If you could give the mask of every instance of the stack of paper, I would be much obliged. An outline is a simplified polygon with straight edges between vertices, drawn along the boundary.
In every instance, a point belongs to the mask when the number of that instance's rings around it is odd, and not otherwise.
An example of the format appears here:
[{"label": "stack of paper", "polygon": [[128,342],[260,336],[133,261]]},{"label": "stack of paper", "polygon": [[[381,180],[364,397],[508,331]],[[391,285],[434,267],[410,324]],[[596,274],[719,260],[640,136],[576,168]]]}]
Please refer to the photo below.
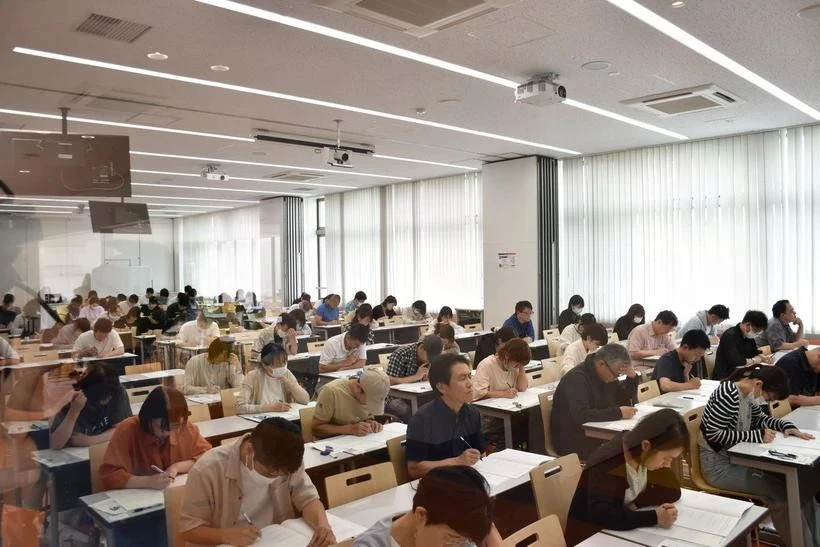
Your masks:
[{"label": "stack of paper", "polygon": [[211,404],[216,404],[221,402],[221,396],[218,392],[213,394],[207,394],[189,395],[185,398],[190,401],[195,403],[208,405]]}]

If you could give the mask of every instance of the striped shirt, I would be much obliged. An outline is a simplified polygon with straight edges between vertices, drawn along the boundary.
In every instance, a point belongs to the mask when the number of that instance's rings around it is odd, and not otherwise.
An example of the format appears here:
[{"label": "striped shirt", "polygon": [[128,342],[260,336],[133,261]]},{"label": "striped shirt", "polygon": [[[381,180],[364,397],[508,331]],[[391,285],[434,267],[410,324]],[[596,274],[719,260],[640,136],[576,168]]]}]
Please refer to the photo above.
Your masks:
[{"label": "striped shirt", "polygon": [[773,418],[765,414],[757,404],[752,404],[750,431],[738,431],[738,419],[740,411],[740,392],[735,382],[725,381],[712,393],[704,410],[701,430],[710,446],[717,451],[724,448],[728,448],[740,442],[762,443],[764,429],[770,429],[782,432],[788,429],[797,429],[795,425],[788,421]]}]

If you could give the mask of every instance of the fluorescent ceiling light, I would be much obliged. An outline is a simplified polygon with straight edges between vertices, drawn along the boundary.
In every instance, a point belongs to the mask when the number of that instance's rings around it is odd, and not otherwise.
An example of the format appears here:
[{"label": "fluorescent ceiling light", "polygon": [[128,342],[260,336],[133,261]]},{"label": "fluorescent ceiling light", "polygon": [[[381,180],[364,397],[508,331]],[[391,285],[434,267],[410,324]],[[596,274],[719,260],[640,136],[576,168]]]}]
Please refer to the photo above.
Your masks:
[{"label": "fluorescent ceiling light", "polygon": [[294,193],[274,191],[256,190],[240,189],[224,187],[214,187],[192,186],[167,184],[147,183],[137,183],[131,182],[131,186],[157,187],[162,188],[191,189],[209,191],[232,192],[240,192],[256,194],[279,195],[306,197],[311,194],[299,193]]},{"label": "fluorescent ceiling light", "polygon": [[210,198],[182,197],[148,195],[132,195],[133,198],[152,199],[160,199],[181,200],[204,201],[226,202],[256,204],[259,202],[255,200],[218,199]]},{"label": "fluorescent ceiling light", "polygon": [[347,42],[436,67],[511,88],[516,88],[518,84],[514,81],[496,76],[439,59],[394,46],[328,27],[228,0],[196,0],[202,3],[244,14]]},{"label": "fluorescent ceiling light", "polygon": [[[309,194],[299,193],[291,193],[275,191],[253,190],[236,189],[225,187],[219,188],[197,187],[186,187],[189,188],[210,189],[224,191],[235,191],[255,193],[268,193],[282,195],[309,196]],[[201,178],[200,174],[176,172],[131,169],[131,173],[138,173],[164,175],[186,177],[197,178]],[[270,183],[278,183],[279,181],[270,179],[239,177],[230,176],[230,180]],[[356,188],[351,186],[345,186],[341,188]],[[298,184],[291,181],[289,184]],[[166,185],[159,185],[170,187]]]},{"label": "fluorescent ceiling light", "polygon": [[[178,204],[156,203],[150,203],[150,202],[145,205],[152,206],[164,207],[171,206],[176,206],[188,208],[214,209],[230,209],[233,207],[227,206],[208,206],[204,205],[184,204]],[[161,197],[157,196],[156,197],[161,199]]]},{"label": "fluorescent ceiling light", "polygon": [[0,209],[0,213],[18,213],[18,214],[22,213],[45,214],[74,214],[70,211],[53,211],[31,210],[26,210],[4,209]]},{"label": "fluorescent ceiling light", "polygon": [[232,84],[184,76],[90,59],[21,47],[14,47],[14,52],[43,58],[146,76],[250,94],[316,106],[336,110],[341,110],[381,118],[394,120],[507,142],[578,156],[580,152],[508,136],[426,120],[343,104]]},{"label": "fluorescent ceiling light", "polygon": [[372,157],[375,158],[407,162],[440,166],[441,166],[471,171],[475,171],[480,170],[477,168],[463,166],[447,163],[416,159],[392,156],[377,154],[373,154]]},{"label": "fluorescent ceiling light", "polygon": [[0,195],[0,201],[7,199],[14,200],[37,201],[53,201],[57,202],[80,203],[85,203],[89,200],[64,199],[56,198],[39,198],[22,196],[18,196]]},{"label": "fluorescent ceiling light", "polygon": [[732,59],[640,4],[634,0],[607,0],[612,4],[683,45],[735,74],[816,120],[820,120],[820,112]]},{"label": "fluorescent ceiling light", "polygon": [[[184,130],[144,125],[83,118],[68,116],[67,120],[73,122],[136,129],[186,135],[230,140],[246,142],[255,142],[254,139],[247,137],[240,137],[204,132]],[[5,114],[40,118],[58,120],[63,120],[60,115],[0,108],[0,114]],[[46,131],[37,131],[13,130],[20,132],[53,133]]]},{"label": "fluorescent ceiling light", "polygon": [[614,119],[622,122],[653,131],[681,140],[688,140],[687,136],[671,131],[646,123],[636,120],[590,105],[570,99],[565,99],[564,104],[596,114]]},{"label": "fluorescent ceiling light", "polygon": [[[55,205],[24,204],[12,203],[5,204],[4,202],[0,207],[10,207],[33,208],[37,208],[60,209],[77,209],[77,206]],[[0,197],[0,202],[2,199]]]}]

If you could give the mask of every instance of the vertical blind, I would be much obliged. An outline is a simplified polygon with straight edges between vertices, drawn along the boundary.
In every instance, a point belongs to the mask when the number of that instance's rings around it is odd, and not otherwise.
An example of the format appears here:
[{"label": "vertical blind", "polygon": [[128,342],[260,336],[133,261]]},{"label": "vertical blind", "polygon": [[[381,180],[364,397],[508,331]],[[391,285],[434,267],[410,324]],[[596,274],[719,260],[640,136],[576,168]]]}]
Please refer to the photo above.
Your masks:
[{"label": "vertical blind", "polygon": [[634,302],[643,303],[650,318],[663,309],[672,309],[682,322],[701,309],[720,303],[730,306],[732,321],[739,321],[747,309],[759,309],[770,315],[773,302],[789,298],[810,333],[820,328],[820,295],[813,282],[820,270],[820,259],[816,247],[820,232],[820,126],[811,126],[563,160],[560,188],[560,298],[563,305],[575,292],[585,297],[587,309],[603,321],[614,321]]}]

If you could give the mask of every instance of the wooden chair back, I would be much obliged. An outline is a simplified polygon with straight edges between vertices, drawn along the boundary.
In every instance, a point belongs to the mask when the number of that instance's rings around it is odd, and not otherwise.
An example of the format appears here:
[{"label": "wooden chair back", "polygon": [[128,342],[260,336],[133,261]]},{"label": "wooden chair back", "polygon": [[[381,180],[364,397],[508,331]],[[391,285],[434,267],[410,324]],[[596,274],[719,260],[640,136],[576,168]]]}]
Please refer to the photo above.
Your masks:
[{"label": "wooden chair back", "polygon": [[388,365],[389,358],[391,354],[387,353],[382,353],[378,355],[379,363],[385,367]]},{"label": "wooden chair back", "polygon": [[543,338],[547,340],[554,338],[558,338],[560,335],[559,329],[555,328],[550,328],[542,331]]},{"label": "wooden chair back", "polygon": [[555,457],[558,455],[554,448],[551,438],[551,426],[550,422],[553,402],[554,391],[551,391],[539,394],[539,402],[542,421],[544,430],[545,450],[548,455]]},{"label": "wooden chair back", "polygon": [[537,370],[525,373],[528,378],[528,387],[534,387],[539,386],[551,382],[551,376],[550,371],[541,370]]},{"label": "wooden chair back", "polygon": [[769,402],[770,415],[774,418],[781,419],[792,411],[790,404],[787,398],[782,400]]},{"label": "wooden chair back", "polygon": [[321,352],[325,344],[325,341],[318,341],[314,342],[308,342],[306,345],[308,353],[316,353]]},{"label": "wooden chair back", "polygon": [[558,517],[555,515],[549,515],[527,526],[503,540],[501,544],[502,547],[520,547],[524,546],[543,547],[566,547],[566,543]]},{"label": "wooden chair back", "polygon": [[399,485],[410,481],[407,468],[405,447],[406,443],[406,435],[391,439],[387,441],[387,448],[389,459],[393,466],[396,480]]},{"label": "wooden chair back", "polygon": [[146,363],[137,365],[128,365],[124,367],[124,371],[126,375],[135,374],[139,374],[151,372],[156,372],[162,370],[162,363],[158,362],[150,362]]},{"label": "wooden chair back", "polygon": [[617,333],[613,332],[609,332],[608,335],[608,343],[612,343],[620,341],[620,339]]},{"label": "wooden chair back", "polygon": [[707,377],[703,379],[711,379],[715,366],[716,358],[716,351],[709,351],[704,356],[705,369]]},{"label": "wooden chair back", "polygon": [[184,486],[173,486],[165,489],[164,493],[166,524],[168,542],[168,547],[185,547],[186,542],[179,537],[180,517],[184,490]]},{"label": "wooden chair back", "polygon": [[301,430],[302,430],[302,435],[304,442],[311,442],[315,439],[312,430],[313,414],[314,416],[315,407],[307,407],[300,409],[299,414]]},{"label": "wooden chair back", "polygon": [[[558,519],[561,530],[565,530],[569,509],[581,475],[581,465],[577,454],[573,453],[542,464],[529,472],[539,518],[543,518],[549,515],[556,515]],[[563,532],[558,535],[563,536]]]},{"label": "wooden chair back", "polygon": [[220,391],[222,410],[224,417],[236,415],[236,396],[239,390],[236,388],[228,388]]},{"label": "wooden chair back", "polygon": [[160,386],[156,385],[147,386],[125,389],[128,396],[129,402],[131,404],[137,403],[145,401],[145,400],[152,390]]},{"label": "wooden chair back", "polygon": [[384,325],[394,325],[403,323],[403,319],[399,316],[395,316],[392,318],[385,318],[384,321]]},{"label": "wooden chair back", "polygon": [[396,487],[397,483],[393,465],[390,461],[346,472],[324,478],[327,495],[329,509]]},{"label": "wooden chair back", "polygon": [[104,491],[105,489],[99,475],[99,471],[104,459],[104,456],[109,443],[107,442],[89,446],[89,459],[90,473],[92,493],[96,493]]},{"label": "wooden chair back", "polygon": [[658,382],[656,380],[652,380],[640,384],[638,387],[637,394],[638,402],[640,403],[653,398],[660,396],[660,390]]},{"label": "wooden chair back", "polygon": [[770,345],[763,345],[765,346],[761,346],[758,348],[762,354],[762,355],[767,356],[772,354],[772,350]]},{"label": "wooden chair back", "polygon": [[464,328],[465,332],[482,331],[484,326],[480,323],[474,323],[473,324],[465,325]]},{"label": "wooden chair back", "polygon": [[191,404],[189,403],[188,407],[190,414],[189,419],[192,423],[196,423],[211,420],[210,411],[208,405],[200,404]]}]

